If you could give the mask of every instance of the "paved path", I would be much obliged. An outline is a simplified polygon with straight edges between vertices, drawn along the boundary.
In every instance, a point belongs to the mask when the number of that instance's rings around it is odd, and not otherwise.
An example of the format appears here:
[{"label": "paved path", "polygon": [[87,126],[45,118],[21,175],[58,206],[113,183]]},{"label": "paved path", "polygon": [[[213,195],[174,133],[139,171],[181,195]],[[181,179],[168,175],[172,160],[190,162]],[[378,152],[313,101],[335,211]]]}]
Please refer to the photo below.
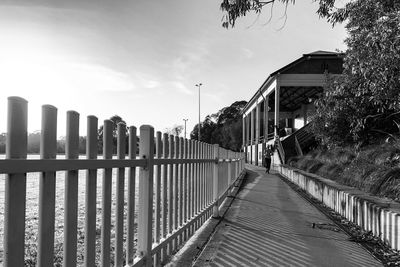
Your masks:
[{"label": "paved path", "polygon": [[[243,187],[236,197],[222,222],[218,227],[214,235],[196,262],[195,266],[336,266],[344,267],[349,266],[383,266],[374,259],[370,254],[357,244],[348,240],[348,236],[337,228],[328,218],[301,197],[277,176],[270,174],[265,174],[265,169],[252,166],[247,166],[249,173]],[[317,223],[318,227],[312,228],[312,223]]]}]

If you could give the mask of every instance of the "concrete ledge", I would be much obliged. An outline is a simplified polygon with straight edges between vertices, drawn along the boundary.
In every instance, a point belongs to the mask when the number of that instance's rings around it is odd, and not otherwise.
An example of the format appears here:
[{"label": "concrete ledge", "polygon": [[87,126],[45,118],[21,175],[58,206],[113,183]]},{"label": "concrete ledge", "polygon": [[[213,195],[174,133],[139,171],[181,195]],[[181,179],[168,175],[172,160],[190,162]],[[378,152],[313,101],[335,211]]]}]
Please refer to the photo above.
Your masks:
[{"label": "concrete ledge", "polygon": [[400,250],[400,204],[390,199],[376,197],[352,187],[341,185],[331,180],[285,165],[276,165],[272,167],[284,177],[304,190],[309,194],[350,221],[357,224],[365,230],[370,231],[384,242],[388,244],[394,249]]}]

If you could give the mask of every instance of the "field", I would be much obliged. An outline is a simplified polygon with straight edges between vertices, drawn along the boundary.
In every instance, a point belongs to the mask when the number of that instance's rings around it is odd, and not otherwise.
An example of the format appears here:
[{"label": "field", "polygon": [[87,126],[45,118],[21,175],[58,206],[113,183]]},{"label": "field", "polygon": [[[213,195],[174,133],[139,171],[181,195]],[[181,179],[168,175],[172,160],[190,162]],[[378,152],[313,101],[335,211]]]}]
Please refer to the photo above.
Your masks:
[{"label": "field", "polygon": [[[25,266],[36,266],[37,250],[38,214],[39,192],[39,173],[28,173],[27,178],[26,217],[25,220]],[[56,216],[55,221],[55,242],[54,246],[55,250],[55,266],[61,266],[62,262],[63,248],[62,246],[63,242],[64,196],[64,188],[65,172],[57,172],[56,179],[56,207],[55,212]],[[84,240],[85,188],[85,177],[86,171],[79,171],[78,222],[78,266],[82,265],[84,248],[83,244]],[[102,170],[98,170],[97,181],[97,217],[96,215],[97,254],[96,265],[99,264],[100,248],[100,232],[101,206],[102,200],[101,195],[102,187],[101,183],[102,179]],[[2,266],[3,256],[4,212],[4,197],[5,175],[0,175],[0,266]],[[115,191],[115,179],[117,171],[116,168],[113,172],[112,205],[112,215],[111,222],[112,226],[111,233],[111,243],[112,249],[111,254],[113,254],[114,243],[115,201],[116,192]],[[125,200],[127,199],[127,179],[125,179]],[[126,208],[123,215],[126,218]],[[136,182],[136,192],[138,187]],[[126,178],[128,173],[126,169]],[[125,207],[128,205],[125,201]],[[137,207],[134,212],[137,213]],[[127,224],[125,219],[124,225]]]}]

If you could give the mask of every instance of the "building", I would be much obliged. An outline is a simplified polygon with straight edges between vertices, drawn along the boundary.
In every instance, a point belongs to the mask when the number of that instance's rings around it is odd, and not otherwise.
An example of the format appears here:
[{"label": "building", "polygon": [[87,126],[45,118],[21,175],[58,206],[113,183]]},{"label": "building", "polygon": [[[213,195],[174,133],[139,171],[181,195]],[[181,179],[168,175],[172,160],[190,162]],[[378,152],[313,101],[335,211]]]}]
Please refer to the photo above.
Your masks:
[{"label": "building", "polygon": [[282,163],[290,156],[302,153],[309,145],[313,135],[307,134],[306,127],[310,121],[310,116],[315,109],[313,102],[320,96],[326,83],[327,75],[340,75],[343,70],[343,58],[344,54],[324,51],[317,51],[312,53],[306,54],[296,60],[272,73],[255,93],[243,110],[243,148],[246,153],[246,159],[248,163],[259,165],[263,164],[263,159],[262,155],[266,145],[273,144],[277,144],[279,158]]}]

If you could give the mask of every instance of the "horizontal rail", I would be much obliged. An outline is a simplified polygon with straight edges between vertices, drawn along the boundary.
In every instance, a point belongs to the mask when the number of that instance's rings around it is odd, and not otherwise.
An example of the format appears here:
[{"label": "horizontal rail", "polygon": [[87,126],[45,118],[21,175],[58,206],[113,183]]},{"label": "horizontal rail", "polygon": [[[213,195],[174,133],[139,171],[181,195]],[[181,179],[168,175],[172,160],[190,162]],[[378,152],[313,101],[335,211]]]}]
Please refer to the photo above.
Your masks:
[{"label": "horizontal rail", "polygon": [[147,163],[147,159],[137,159],[133,160],[129,159],[7,159],[3,160],[0,160],[0,173],[3,174],[18,173],[41,172],[63,171],[96,169],[113,168],[138,167],[145,167]]},{"label": "horizontal rail", "polygon": [[[65,142],[65,158],[57,159],[57,142],[56,137],[57,109],[49,105],[43,106],[40,148],[40,159],[27,159],[27,100],[12,96],[9,100],[6,159],[0,159],[0,174],[4,174],[4,252],[0,257],[0,267],[23,266],[25,261],[26,229],[25,220],[29,220],[25,211],[32,208],[27,200],[27,193],[39,191],[38,240],[38,256],[28,259],[43,267],[50,267],[57,263],[73,267],[79,265],[109,267],[113,261],[115,267],[131,266],[162,266],[204,223],[211,215],[218,218],[220,205],[243,172],[244,166],[244,154],[223,149],[218,146],[166,134],[161,138],[161,132],[154,133],[154,128],[149,125],[140,126],[140,138],[137,138],[136,127],[132,126],[128,128],[122,122],[116,125],[110,120],[105,120],[102,130],[102,142],[98,143],[100,134],[97,117],[87,116],[86,159],[79,155],[79,113],[72,111],[67,112],[67,130]],[[64,182],[64,203],[57,203],[56,172],[66,171]],[[63,219],[62,240],[56,238],[55,220]],[[39,173],[39,188],[27,184],[27,177],[38,177],[30,173]],[[62,257],[55,257],[55,246],[63,246]],[[84,242],[83,255],[79,248],[82,237]],[[103,157],[98,155],[98,146],[102,145]],[[84,211],[79,203],[84,196]],[[60,218],[58,209],[63,210],[64,218]],[[84,220],[84,229],[81,229],[81,213]],[[84,189],[80,183],[81,178],[85,178]],[[99,226],[101,230],[100,236],[96,233]],[[114,238],[114,251],[110,246]],[[117,157],[112,158],[116,147]],[[97,206],[101,200],[101,209]],[[33,236],[37,233],[28,233]]]},{"label": "horizontal rail", "polygon": [[[24,173],[39,172],[69,171],[74,170],[88,170],[112,168],[123,168],[146,167],[148,163],[147,159],[5,159],[0,161],[0,174]],[[215,162],[217,159],[154,159],[154,165],[173,164],[209,163]],[[242,159],[218,159],[218,163],[229,162],[237,162]]]}]

